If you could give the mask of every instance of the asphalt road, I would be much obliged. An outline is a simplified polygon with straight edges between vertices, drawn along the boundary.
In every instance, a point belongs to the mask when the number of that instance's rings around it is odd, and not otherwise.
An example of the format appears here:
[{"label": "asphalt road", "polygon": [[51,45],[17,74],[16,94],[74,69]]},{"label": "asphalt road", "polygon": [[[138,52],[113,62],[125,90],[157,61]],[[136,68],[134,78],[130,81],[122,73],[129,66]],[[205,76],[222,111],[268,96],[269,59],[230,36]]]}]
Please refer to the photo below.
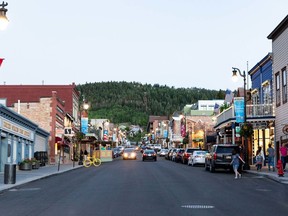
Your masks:
[{"label": "asphalt road", "polygon": [[246,174],[240,179],[234,179],[233,173],[221,171],[214,173],[206,172],[203,167],[190,167],[160,158],[157,162],[149,161],[142,162],[139,155],[138,160],[123,160],[119,158],[109,163],[104,163],[99,167],[82,168],[23,185],[18,188],[9,190],[0,194],[0,215],[11,216],[61,216],[87,215],[108,216],[113,215],[117,216],[168,215],[178,216],[187,215],[199,216],[198,215],[228,216],[259,215],[263,216],[268,215],[286,216],[288,211],[288,186],[254,175]]}]

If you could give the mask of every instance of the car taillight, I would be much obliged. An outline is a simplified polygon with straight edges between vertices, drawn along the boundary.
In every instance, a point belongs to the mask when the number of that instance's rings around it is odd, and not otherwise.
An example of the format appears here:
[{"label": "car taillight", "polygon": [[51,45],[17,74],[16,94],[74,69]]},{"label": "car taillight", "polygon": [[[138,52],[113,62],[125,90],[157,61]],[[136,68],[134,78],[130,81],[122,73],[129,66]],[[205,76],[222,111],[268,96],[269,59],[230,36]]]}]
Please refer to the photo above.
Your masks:
[{"label": "car taillight", "polygon": [[215,161],[217,158],[217,154],[215,152],[213,156],[214,158]]}]

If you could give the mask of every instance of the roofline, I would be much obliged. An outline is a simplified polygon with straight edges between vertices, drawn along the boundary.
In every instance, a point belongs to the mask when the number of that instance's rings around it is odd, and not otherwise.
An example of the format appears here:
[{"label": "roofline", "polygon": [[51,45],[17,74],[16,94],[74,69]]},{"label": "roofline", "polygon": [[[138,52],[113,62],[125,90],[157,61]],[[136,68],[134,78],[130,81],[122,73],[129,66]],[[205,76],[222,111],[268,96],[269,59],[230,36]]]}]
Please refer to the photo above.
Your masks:
[{"label": "roofline", "polygon": [[277,26],[267,37],[269,39],[275,40],[287,27],[288,29],[288,14]]},{"label": "roofline", "polygon": [[257,72],[257,71],[259,68],[260,67],[267,63],[269,60],[272,60],[272,54],[270,51],[265,57],[256,64],[253,68],[249,70],[248,74],[251,75],[256,72]]}]

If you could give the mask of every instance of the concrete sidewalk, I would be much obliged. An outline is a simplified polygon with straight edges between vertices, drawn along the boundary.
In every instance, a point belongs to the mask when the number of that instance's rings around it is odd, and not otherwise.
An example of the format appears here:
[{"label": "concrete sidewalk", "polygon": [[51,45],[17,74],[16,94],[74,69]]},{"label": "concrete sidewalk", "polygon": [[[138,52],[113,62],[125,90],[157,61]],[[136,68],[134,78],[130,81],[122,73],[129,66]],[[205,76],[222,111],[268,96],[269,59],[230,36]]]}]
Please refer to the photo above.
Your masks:
[{"label": "concrete sidewalk", "polygon": [[33,169],[30,171],[28,171],[16,170],[16,180],[15,184],[4,184],[4,172],[0,172],[0,191],[2,191],[13,188],[20,185],[33,181],[50,176],[59,174],[65,172],[75,169],[83,167],[83,165],[78,165],[78,162],[75,162],[74,167],[72,162],[68,164],[60,164],[59,171],[58,170],[58,164],[54,165],[48,165],[41,167],[38,169]]},{"label": "concrete sidewalk", "polygon": [[261,176],[265,177],[270,179],[284,184],[288,184],[288,171],[284,172],[284,177],[279,177],[278,175],[278,171],[275,167],[275,171],[270,171],[268,170],[268,166],[263,166],[261,171],[257,171],[255,165],[250,165],[250,170],[246,170],[243,172],[245,172]]}]

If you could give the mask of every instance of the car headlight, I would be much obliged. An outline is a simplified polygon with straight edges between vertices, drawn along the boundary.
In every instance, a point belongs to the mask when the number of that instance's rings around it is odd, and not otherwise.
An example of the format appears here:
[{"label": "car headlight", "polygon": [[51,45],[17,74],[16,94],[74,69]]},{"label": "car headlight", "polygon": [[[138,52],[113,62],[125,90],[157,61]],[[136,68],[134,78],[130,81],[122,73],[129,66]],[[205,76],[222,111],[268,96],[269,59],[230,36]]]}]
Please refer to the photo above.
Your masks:
[{"label": "car headlight", "polygon": [[127,157],[129,155],[126,153],[124,153],[124,157]]},{"label": "car headlight", "polygon": [[135,157],[136,155],[137,154],[133,152],[132,154],[131,152],[131,157]]}]

